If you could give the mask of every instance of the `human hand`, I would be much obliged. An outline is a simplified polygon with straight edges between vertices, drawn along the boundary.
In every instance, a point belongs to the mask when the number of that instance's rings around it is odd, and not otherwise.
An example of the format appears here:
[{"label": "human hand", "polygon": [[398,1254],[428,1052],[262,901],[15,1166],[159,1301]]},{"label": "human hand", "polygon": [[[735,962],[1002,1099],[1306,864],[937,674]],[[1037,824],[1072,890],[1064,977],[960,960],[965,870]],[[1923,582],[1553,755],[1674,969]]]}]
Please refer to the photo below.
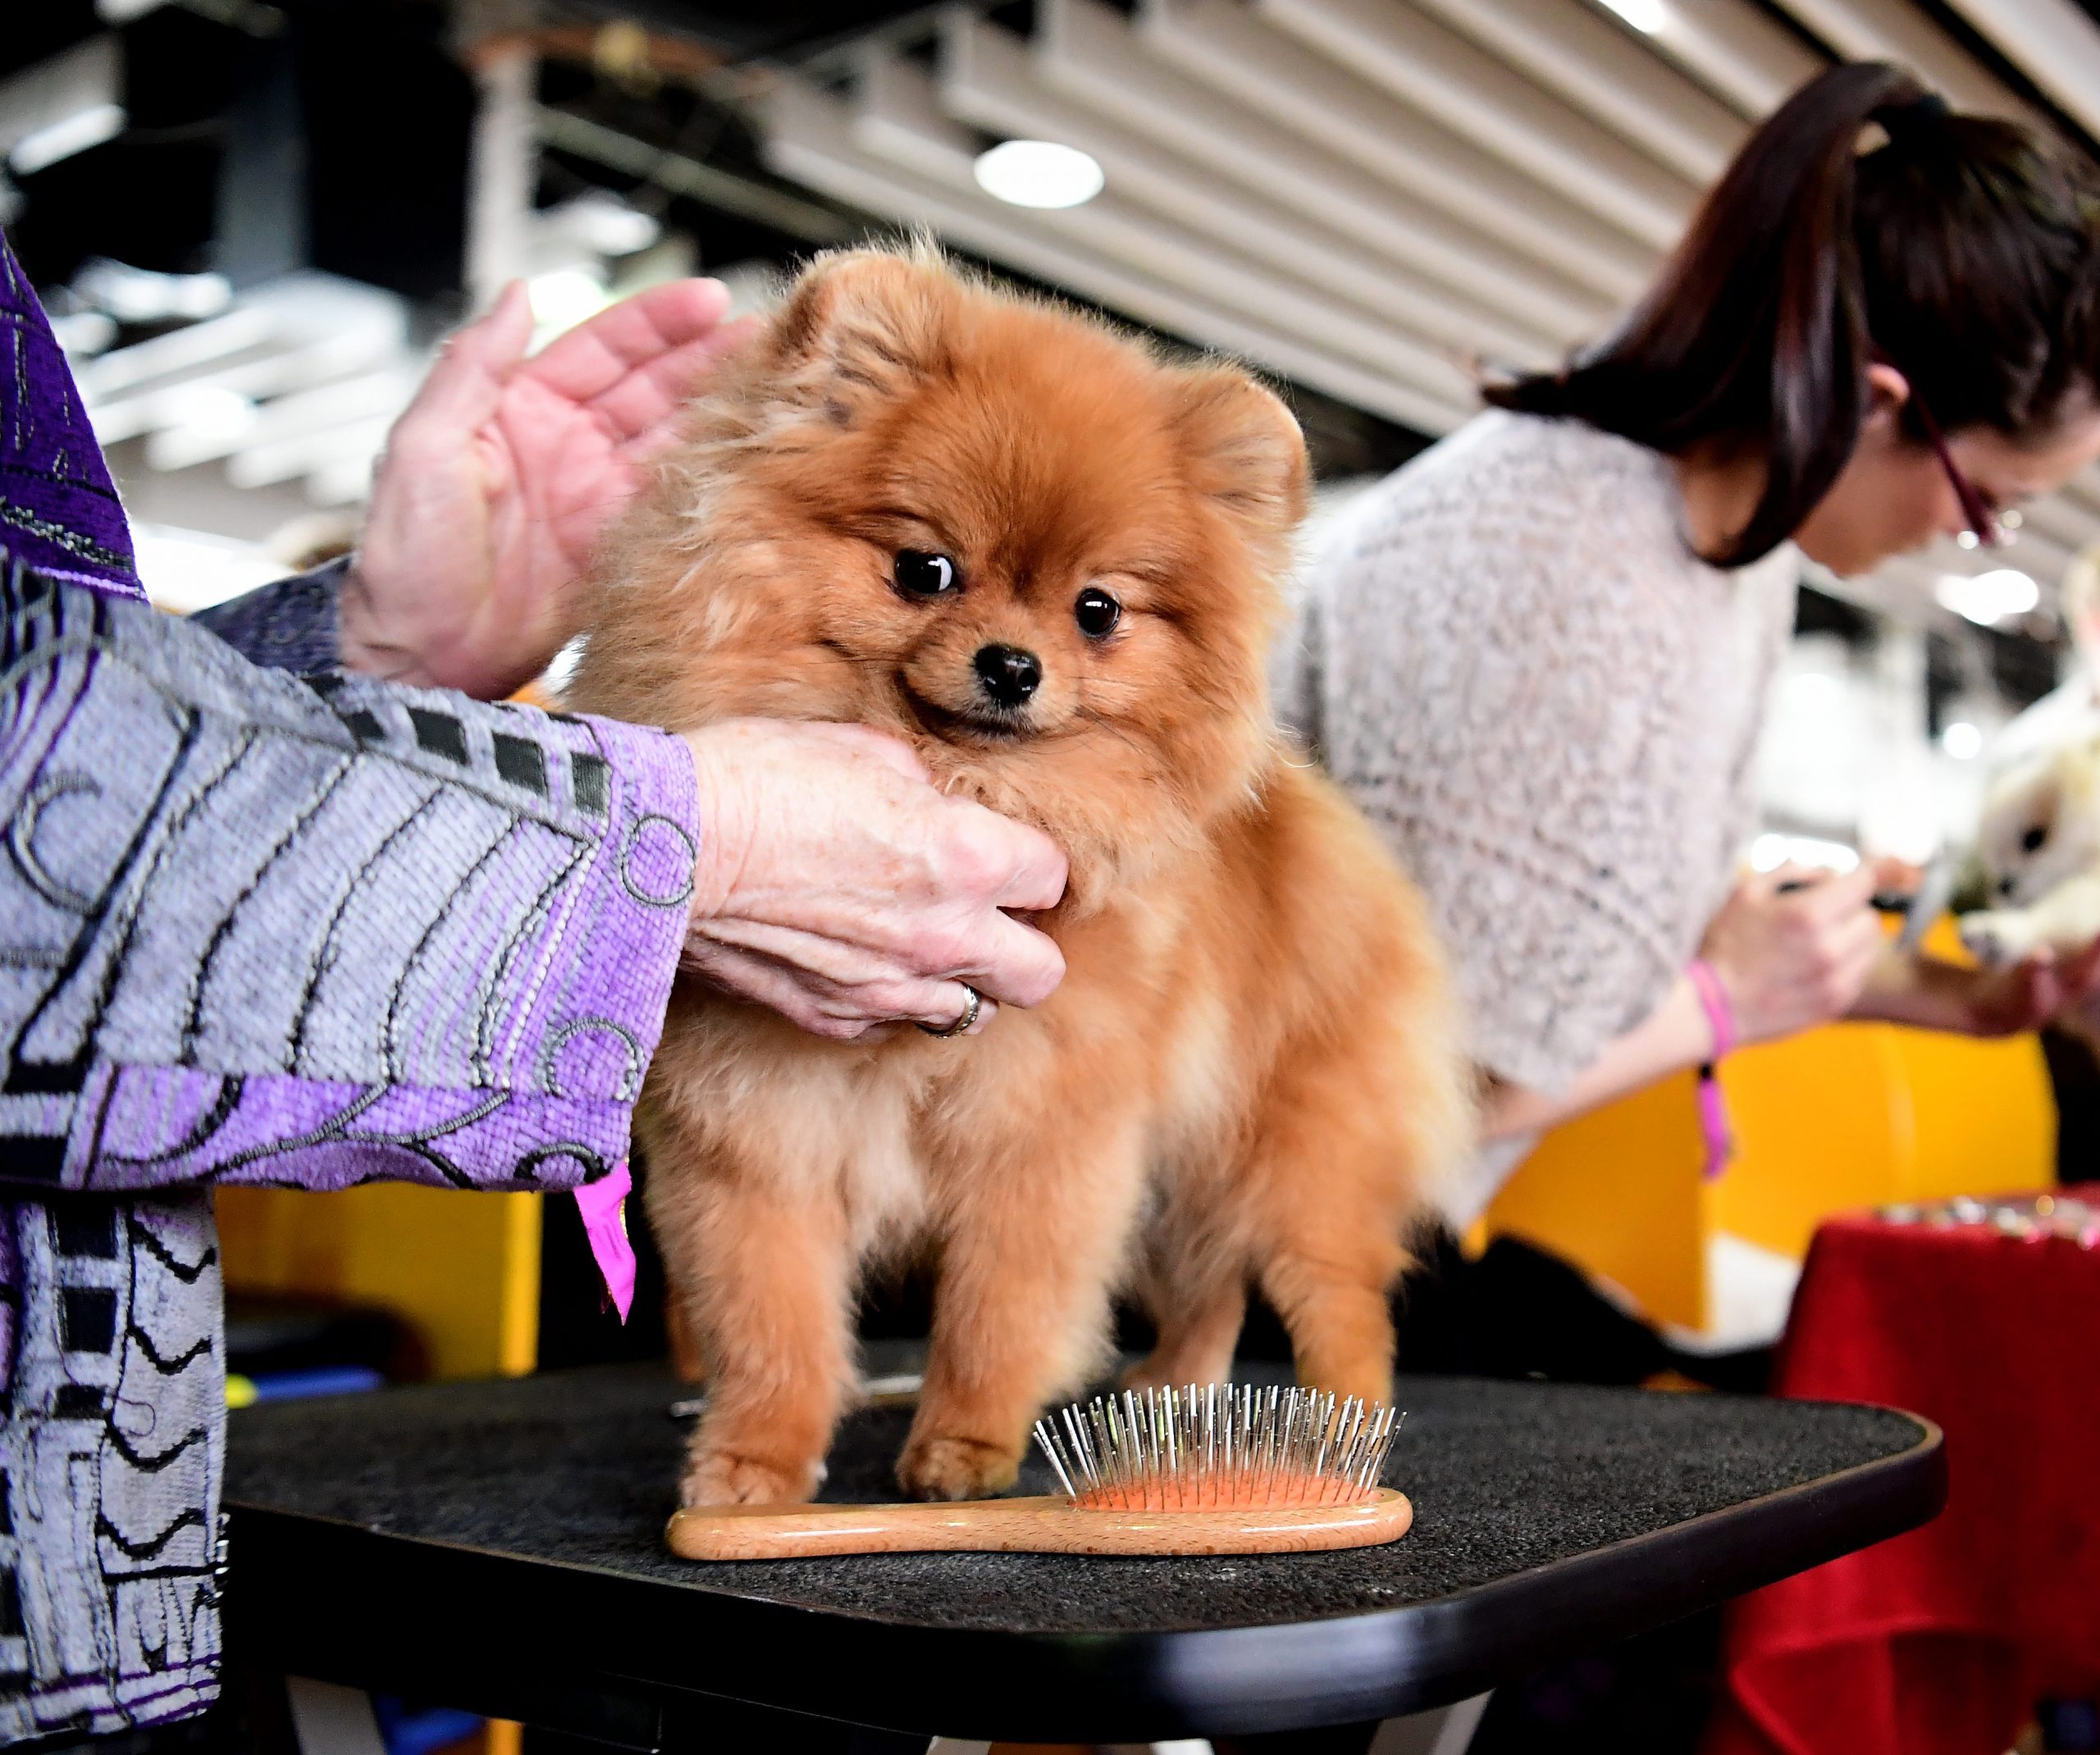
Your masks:
[{"label": "human hand", "polygon": [[1742,880],[1709,927],[1701,953],[1719,977],[1734,1011],[1739,1040],[1746,1044],[1783,1037],[1847,1013],[1857,1000],[1884,946],[1884,935],[1869,900],[1887,877],[1878,865],[1868,862],[1848,874],[1818,874],[1793,865]]},{"label": "human hand", "polygon": [[750,334],[753,321],[724,323],[730,295],[717,282],[691,279],[651,289],[604,311],[526,360],[533,323],[523,283],[513,283],[487,315],[450,338],[414,400],[394,426],[377,473],[368,515],[340,596],[342,658],[346,667],[421,685],[455,688],[484,699],[506,696],[541,671],[573,629],[573,595],[602,531],[639,489],[647,461],[675,438],[679,410],[724,355]]},{"label": "human hand", "polygon": [[1063,894],[1065,857],[1042,834],[934,789],[925,768],[904,743],[859,725],[735,720],[687,734],[698,779],[703,850],[695,881],[686,953],[687,963],[719,986],[779,1012],[813,1035],[847,1041],[882,1034],[902,1021],[946,1028],[966,1012],[965,981],[984,996],[972,1034],[988,1025],[1001,1002],[1026,1007],[1042,1003],[1063,978],[1063,956],[1049,937],[1001,911],[1049,909]]},{"label": "human hand", "polygon": [[2090,1012],[2100,988],[2100,942],[2066,955],[2043,948],[2016,962],[1971,969],[1935,962],[1925,973],[1952,1014],[1948,1026],[1980,1036],[2002,1036],[2037,1030],[2066,1012]]}]

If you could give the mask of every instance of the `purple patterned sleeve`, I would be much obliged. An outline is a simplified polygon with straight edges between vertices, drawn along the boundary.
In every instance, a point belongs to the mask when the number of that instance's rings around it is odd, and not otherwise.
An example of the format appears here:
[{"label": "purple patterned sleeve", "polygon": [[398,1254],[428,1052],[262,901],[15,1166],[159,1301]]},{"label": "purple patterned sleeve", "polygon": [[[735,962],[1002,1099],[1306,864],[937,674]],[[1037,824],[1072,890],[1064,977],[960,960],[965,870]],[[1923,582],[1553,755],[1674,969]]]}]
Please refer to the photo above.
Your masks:
[{"label": "purple patterned sleeve", "polygon": [[657,732],[400,688],[336,672],[302,678],[256,667],[200,628],[16,566],[7,571],[0,662],[0,814],[11,857],[0,863],[0,1176],[46,1187],[121,1191],[211,1180],[337,1187],[381,1177],[462,1186],[571,1186],[605,1173],[627,1154],[630,1109],[657,1040],[683,930],[697,843],[692,765],[682,743]]}]

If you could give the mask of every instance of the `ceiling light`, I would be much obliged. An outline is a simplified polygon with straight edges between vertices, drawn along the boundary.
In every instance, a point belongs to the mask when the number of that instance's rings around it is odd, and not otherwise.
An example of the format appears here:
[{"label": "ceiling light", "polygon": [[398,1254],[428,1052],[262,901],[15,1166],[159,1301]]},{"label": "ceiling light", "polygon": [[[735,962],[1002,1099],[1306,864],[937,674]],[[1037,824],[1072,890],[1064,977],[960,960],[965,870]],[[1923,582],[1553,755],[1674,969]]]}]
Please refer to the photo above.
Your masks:
[{"label": "ceiling light", "polygon": [[602,255],[615,257],[634,254],[656,243],[663,232],[658,219],[631,206],[607,192],[598,191],[581,196],[543,215],[543,222],[570,235],[587,248]]},{"label": "ceiling light", "polygon": [[2035,609],[2039,602],[2039,587],[2029,575],[2015,569],[1998,569],[1974,576],[1942,574],[1934,590],[1940,604],[1979,625],[1989,626]]},{"label": "ceiling light", "polygon": [[173,321],[199,322],[226,312],[234,298],[230,281],[217,273],[178,274],[144,269],[106,258],[93,258],[82,266],[71,283],[71,290],[83,304],[102,311],[120,323],[149,323]]},{"label": "ceiling light", "polygon": [[1826,869],[1842,873],[1856,869],[1860,861],[1857,851],[1843,843],[1810,836],[1769,832],[1758,836],[1752,845],[1751,861],[1753,869],[1761,873],[1774,871],[1790,863],[1815,869]]},{"label": "ceiling light", "polygon": [[528,281],[528,295],[536,325],[544,331],[559,332],[583,322],[605,307],[608,299],[605,289],[597,279],[579,268],[562,268],[536,275]]},{"label": "ceiling light", "polygon": [[1981,752],[1984,743],[1983,733],[1974,723],[1958,720],[1946,725],[1941,734],[1941,745],[1946,754],[1952,759],[1965,761],[1973,759]]},{"label": "ceiling light", "polygon": [[9,164],[16,174],[26,176],[118,136],[127,125],[126,112],[120,104],[107,103],[89,106],[34,130],[16,143],[9,155]]},{"label": "ceiling light", "polygon": [[1092,157],[1075,149],[1052,142],[1016,139],[986,150],[975,162],[975,177],[979,186],[998,199],[1017,206],[1048,209],[1075,207],[1090,200],[1102,190],[1105,180],[1101,167]]},{"label": "ceiling light", "polygon": [[1669,22],[1669,15],[1663,0],[1600,0],[1604,6],[1628,25],[1645,34],[1656,34],[1666,29]]}]

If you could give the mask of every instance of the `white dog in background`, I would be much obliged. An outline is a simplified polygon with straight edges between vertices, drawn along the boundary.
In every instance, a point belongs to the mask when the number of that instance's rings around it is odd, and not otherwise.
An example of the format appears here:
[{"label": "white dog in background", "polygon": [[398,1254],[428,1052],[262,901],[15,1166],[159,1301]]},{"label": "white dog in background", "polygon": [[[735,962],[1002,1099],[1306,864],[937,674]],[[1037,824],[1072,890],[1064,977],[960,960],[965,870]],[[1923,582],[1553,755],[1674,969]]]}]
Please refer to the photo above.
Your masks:
[{"label": "white dog in background", "polygon": [[2075,675],[2008,726],[1995,752],[2001,768],[1988,788],[1975,852],[1985,907],[1961,919],[1963,942],[1980,961],[1993,965],[2014,962],[2043,949],[2065,954],[2084,949],[2100,936],[2100,546],[2080,555],[2067,570],[2062,584],[2063,612],[2081,662]]},{"label": "white dog in background", "polygon": [[2088,737],[2076,743],[2027,755],[1997,778],[1987,796],[1977,852],[1991,907],[1961,919],[1962,941],[1979,960],[1990,964],[2011,963],[2043,949],[2066,954],[2085,948],[2100,936],[2100,737]]}]

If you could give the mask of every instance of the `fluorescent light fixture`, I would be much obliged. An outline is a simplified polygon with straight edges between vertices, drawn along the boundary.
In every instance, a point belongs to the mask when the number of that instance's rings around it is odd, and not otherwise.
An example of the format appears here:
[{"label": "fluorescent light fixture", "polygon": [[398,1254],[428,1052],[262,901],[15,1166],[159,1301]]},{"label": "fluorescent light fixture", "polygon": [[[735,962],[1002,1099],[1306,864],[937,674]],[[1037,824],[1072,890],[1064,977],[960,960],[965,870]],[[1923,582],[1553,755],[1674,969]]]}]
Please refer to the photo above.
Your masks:
[{"label": "fluorescent light fixture", "polygon": [[975,160],[974,174],[979,185],[994,198],[1014,205],[1039,209],[1066,208],[1082,205],[1100,193],[1106,181],[1101,167],[1091,156],[1075,148],[1048,141],[1015,139],[991,148]]},{"label": "fluorescent light fixture", "polygon": [[632,207],[609,193],[594,193],[580,197],[552,211],[546,218],[590,249],[609,258],[631,254],[654,245],[661,235],[662,226],[656,218]]},{"label": "fluorescent light fixture", "polygon": [[84,303],[101,310],[120,322],[147,323],[168,321],[200,322],[226,312],[232,304],[232,289],[226,277],[215,273],[178,274],[148,270],[105,258],[94,258],[84,263],[72,281],[72,290]]},{"label": "fluorescent light fixture", "polygon": [[26,176],[118,136],[127,125],[126,112],[120,104],[107,103],[89,106],[34,130],[16,143],[9,155],[9,164],[16,174]]},{"label": "fluorescent light fixture", "polygon": [[205,608],[284,577],[287,569],[260,546],[217,534],[176,527],[135,523],[132,532],[136,570],[150,600],[162,610],[181,615]]},{"label": "fluorescent light fixture", "polygon": [[1846,843],[1821,838],[1768,832],[1757,837],[1751,846],[1751,865],[1757,872],[1769,872],[1789,863],[1842,873],[1854,870],[1860,862],[1856,850]]},{"label": "fluorescent light fixture", "polygon": [[99,310],[83,310],[48,316],[54,337],[69,358],[87,359],[106,351],[116,340],[117,325],[112,318]]},{"label": "fluorescent light fixture", "polygon": [[1669,15],[1664,0],[1600,0],[1605,8],[1635,29],[1646,34],[1659,34],[1669,26]]},{"label": "fluorescent light fixture", "polygon": [[1783,688],[1788,711],[1826,714],[1837,711],[1842,703],[1845,692],[1844,683],[1839,677],[1826,671],[1802,670],[1791,673],[1784,679]]},{"label": "fluorescent light fixture", "polygon": [[1942,751],[1953,760],[1965,761],[1972,760],[1981,752],[1984,743],[1983,733],[1978,726],[1970,721],[1956,720],[1942,727],[1940,740]]},{"label": "fluorescent light fixture", "polygon": [[564,331],[596,314],[609,303],[605,288],[595,277],[580,268],[559,268],[534,276],[528,283],[528,295],[536,327],[552,334]]},{"label": "fluorescent light fixture", "polygon": [[1979,625],[1989,626],[2035,609],[2039,602],[2039,589],[2033,578],[2015,569],[1998,569],[1974,576],[1942,574],[1934,589],[1940,604]]}]

